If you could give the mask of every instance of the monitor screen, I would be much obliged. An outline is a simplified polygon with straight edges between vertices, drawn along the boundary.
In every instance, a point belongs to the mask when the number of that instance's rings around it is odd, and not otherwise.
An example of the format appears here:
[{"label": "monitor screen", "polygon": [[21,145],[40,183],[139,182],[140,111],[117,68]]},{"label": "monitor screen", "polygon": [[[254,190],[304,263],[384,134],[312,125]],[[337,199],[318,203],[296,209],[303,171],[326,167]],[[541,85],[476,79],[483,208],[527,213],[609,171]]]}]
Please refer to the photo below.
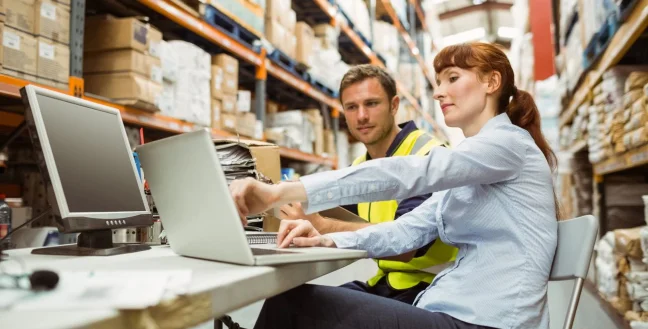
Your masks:
[{"label": "monitor screen", "polygon": [[120,118],[115,114],[83,106],[45,95],[37,92],[36,97],[62,188],[70,213],[91,213],[147,211],[138,182],[139,178],[133,168],[133,156],[126,144],[123,134],[123,127]]}]

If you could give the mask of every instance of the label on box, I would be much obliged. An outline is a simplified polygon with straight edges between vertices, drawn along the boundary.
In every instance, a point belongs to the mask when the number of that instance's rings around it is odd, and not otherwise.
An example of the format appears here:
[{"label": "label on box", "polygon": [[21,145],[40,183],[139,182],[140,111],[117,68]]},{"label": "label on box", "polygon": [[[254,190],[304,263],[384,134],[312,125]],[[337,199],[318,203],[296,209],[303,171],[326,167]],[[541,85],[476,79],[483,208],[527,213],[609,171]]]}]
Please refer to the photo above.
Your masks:
[{"label": "label on box", "polygon": [[152,66],[151,69],[151,80],[158,83],[162,83],[163,81],[163,71],[161,67],[157,66]]},{"label": "label on box", "polygon": [[224,120],[224,125],[229,128],[235,129],[236,127],[236,120],[229,117]]},{"label": "label on box", "polygon": [[3,38],[3,45],[6,47],[17,50],[19,51],[21,47],[21,37],[18,35],[8,31],[4,31]]},{"label": "label on box", "polygon": [[161,48],[162,48],[159,42],[154,42],[156,43],[151,43],[149,50],[150,55],[155,56],[153,57],[161,58]]},{"label": "label on box", "polygon": [[233,65],[227,65],[226,67],[226,71],[231,74],[235,73],[236,69],[235,71],[235,66]]},{"label": "label on box", "polygon": [[232,89],[237,87],[234,82],[234,80],[229,79],[226,81],[226,85],[228,88],[232,88]]},{"label": "label on box", "polygon": [[56,7],[54,4],[48,3],[42,3],[41,6],[41,11],[40,9],[41,16],[51,20],[56,20]]},{"label": "label on box", "polygon": [[44,42],[39,42],[39,57],[51,60],[55,60],[55,46],[53,45],[48,44]]},{"label": "label on box", "polygon": [[142,44],[147,44],[147,34],[148,30],[145,26],[139,25],[141,26],[135,26],[133,32],[133,39],[134,39]]}]

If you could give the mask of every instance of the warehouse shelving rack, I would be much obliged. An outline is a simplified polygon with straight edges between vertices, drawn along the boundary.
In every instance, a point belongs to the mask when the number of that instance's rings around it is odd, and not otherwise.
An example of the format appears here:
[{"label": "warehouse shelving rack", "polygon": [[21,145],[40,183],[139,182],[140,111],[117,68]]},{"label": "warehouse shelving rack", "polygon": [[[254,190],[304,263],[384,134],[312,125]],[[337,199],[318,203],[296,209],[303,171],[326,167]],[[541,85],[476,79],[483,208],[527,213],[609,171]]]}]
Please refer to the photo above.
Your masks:
[{"label": "warehouse shelving rack", "polygon": [[[345,34],[347,38],[351,40],[358,53],[363,54],[366,58],[365,63],[369,63],[380,66],[384,68],[385,66],[378,56],[349,25],[345,17],[339,14],[339,9],[332,1],[326,0],[313,0],[322,11],[310,19],[318,23],[323,22],[322,18],[325,18],[333,27],[339,27],[341,33]],[[409,33],[414,33],[415,27],[409,32],[405,30],[388,0],[380,0],[387,10],[391,10],[391,16],[392,22],[397,28],[407,44],[411,54],[419,64],[429,84],[433,84],[433,78],[427,68],[418,48]],[[401,96],[432,126],[434,134],[439,138],[448,141],[447,137],[441,128],[431,115],[423,110],[419,101],[397,80],[397,89]],[[425,23],[424,13],[419,3],[415,0],[410,0],[410,16],[417,15],[421,25],[424,27],[424,31],[429,32]],[[369,8],[370,15],[374,15],[376,8]],[[311,10],[308,15],[313,15]]]},{"label": "warehouse shelving rack", "polygon": [[[276,64],[267,58],[265,50],[260,47],[251,47],[207,23],[172,0],[138,0],[128,4],[152,16],[159,21],[164,20],[165,26],[172,24],[186,33],[192,41],[198,40],[206,49],[229,53],[241,61],[241,79],[258,95],[290,95],[291,99],[298,99],[297,104],[287,104],[292,106],[321,108],[327,126],[337,131],[342,107],[338,100],[315,88],[311,83]],[[83,79],[83,48],[84,22],[86,10],[86,0],[71,0],[70,73],[69,90],[61,91],[119,109],[126,123],[172,134],[182,133],[201,128],[197,125],[163,115],[113,103],[108,100],[85,93]],[[325,0],[309,0],[321,9],[329,23],[338,27],[351,41],[359,53],[366,57],[366,62],[385,67],[379,57],[351,27],[349,23],[340,15],[333,1]],[[282,147],[279,152],[283,158],[336,167],[337,159],[333,157],[325,157],[309,154],[293,149]],[[25,80],[0,74],[0,98],[19,99],[19,89],[26,84],[36,84]],[[397,81],[399,93],[433,126],[433,133],[443,140],[447,140],[442,130],[429,114],[421,109],[420,102]],[[265,97],[255,97],[255,106],[257,118],[265,122]],[[411,38],[401,26],[401,35],[409,41],[410,50],[424,68],[424,63]],[[422,10],[416,1],[411,1],[411,12],[417,14],[421,25],[425,24]],[[212,135],[216,138],[234,137],[232,133],[212,128]]]}]

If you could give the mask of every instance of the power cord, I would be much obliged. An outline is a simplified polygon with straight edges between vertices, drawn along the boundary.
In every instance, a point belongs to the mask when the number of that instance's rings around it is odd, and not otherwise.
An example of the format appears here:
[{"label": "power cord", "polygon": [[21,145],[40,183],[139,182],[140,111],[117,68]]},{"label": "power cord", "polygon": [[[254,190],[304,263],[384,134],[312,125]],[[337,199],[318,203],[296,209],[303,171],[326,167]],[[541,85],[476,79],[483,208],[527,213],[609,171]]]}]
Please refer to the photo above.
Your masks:
[{"label": "power cord", "polygon": [[49,208],[37,216],[32,218],[14,229],[11,230],[6,236],[1,239],[0,240],[0,261],[4,260],[3,259],[2,246],[2,242],[3,242],[7,239],[15,232],[21,228],[47,215],[51,212],[51,208]]}]

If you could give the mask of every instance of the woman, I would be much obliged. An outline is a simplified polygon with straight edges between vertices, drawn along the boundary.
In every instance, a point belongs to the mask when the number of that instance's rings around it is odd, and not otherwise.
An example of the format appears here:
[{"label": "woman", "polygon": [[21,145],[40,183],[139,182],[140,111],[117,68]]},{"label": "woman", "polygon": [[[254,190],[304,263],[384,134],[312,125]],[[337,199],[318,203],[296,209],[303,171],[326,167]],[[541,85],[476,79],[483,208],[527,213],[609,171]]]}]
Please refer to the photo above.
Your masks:
[{"label": "woman", "polygon": [[549,274],[556,247],[558,210],[552,184],[551,170],[557,162],[540,130],[540,116],[532,97],[514,86],[514,75],[506,55],[495,46],[481,42],[445,47],[433,61],[437,78],[434,96],[440,103],[447,126],[460,127],[467,138],[454,149],[434,148],[427,157],[404,157],[380,159],[346,169],[302,177],[300,181],[271,186],[249,180],[236,182],[230,187],[241,216],[290,202],[305,201],[306,212],[314,212],[343,204],[390,199],[401,199],[426,193],[445,191],[441,201],[428,200],[413,211],[393,222],[370,226],[358,231],[321,235],[306,221],[283,221],[279,235],[280,245],[320,246],[366,250],[371,258],[389,257],[419,248],[437,238],[460,249],[455,264],[438,275],[429,287],[418,296],[413,306],[340,288],[305,285],[268,300],[255,328],[525,328],[550,328],[546,294]]}]

